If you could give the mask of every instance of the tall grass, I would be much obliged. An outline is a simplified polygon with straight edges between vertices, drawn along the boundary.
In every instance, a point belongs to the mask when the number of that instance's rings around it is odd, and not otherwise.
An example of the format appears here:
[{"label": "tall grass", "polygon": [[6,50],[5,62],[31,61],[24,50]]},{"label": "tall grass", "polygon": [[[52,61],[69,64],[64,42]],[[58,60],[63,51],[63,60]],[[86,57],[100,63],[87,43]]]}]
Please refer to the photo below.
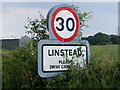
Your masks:
[{"label": "tall grass", "polygon": [[87,67],[83,69],[79,69],[79,68],[73,66],[71,69],[71,70],[69,73],[68,71],[66,72],[62,75],[56,76],[55,78],[51,78],[51,80],[49,81],[47,81],[48,86],[46,86],[50,88],[55,87],[72,88],[120,88],[120,62],[118,60],[118,48],[117,44],[116,46],[112,45],[110,46],[106,45],[108,46],[91,46],[91,55],[90,68]]},{"label": "tall grass", "polygon": [[2,61],[3,63],[2,68],[3,84],[3,88],[120,88],[120,64],[118,56],[118,45],[105,45],[101,46],[90,46],[91,56],[90,64],[89,65],[90,67],[79,68],[75,66],[71,66],[70,70],[63,73],[50,78],[40,78],[40,77],[37,72],[37,49],[34,49],[34,48],[31,50],[25,49],[25,48],[13,51],[3,50],[2,54],[3,56]]}]

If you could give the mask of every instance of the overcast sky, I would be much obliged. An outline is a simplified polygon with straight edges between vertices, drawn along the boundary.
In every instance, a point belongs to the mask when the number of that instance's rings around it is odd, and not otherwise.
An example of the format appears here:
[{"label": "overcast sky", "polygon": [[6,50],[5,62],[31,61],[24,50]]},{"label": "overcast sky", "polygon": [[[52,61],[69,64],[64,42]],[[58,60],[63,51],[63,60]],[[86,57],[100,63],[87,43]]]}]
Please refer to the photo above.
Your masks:
[{"label": "overcast sky", "polygon": [[[61,2],[26,2],[3,2],[2,5],[2,38],[11,38],[16,37],[14,38],[19,38],[25,35],[25,33],[26,29],[24,27],[27,23],[27,17],[29,17],[33,19],[38,18],[39,18],[39,14],[38,11],[39,11],[46,17],[47,14],[50,9],[54,6],[60,4],[65,4],[66,3],[64,2],[63,3]],[[73,4],[79,7],[82,12],[84,12],[93,11],[92,15],[94,16],[86,23],[88,23],[90,27],[84,30],[83,32],[83,36],[88,36],[96,34],[98,32],[102,32],[108,34],[118,34],[118,3],[116,2],[81,2],[70,2],[66,4],[72,5]],[[1,32],[0,35],[1,37]]]}]

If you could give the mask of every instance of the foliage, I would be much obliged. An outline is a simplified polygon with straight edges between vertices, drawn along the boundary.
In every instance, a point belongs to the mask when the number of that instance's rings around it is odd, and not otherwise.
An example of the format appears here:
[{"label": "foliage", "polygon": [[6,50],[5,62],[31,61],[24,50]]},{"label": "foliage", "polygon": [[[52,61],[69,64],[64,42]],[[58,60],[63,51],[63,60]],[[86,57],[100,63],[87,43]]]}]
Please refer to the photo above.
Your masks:
[{"label": "foliage", "polygon": [[118,88],[120,84],[119,79],[120,81],[120,70],[119,72],[120,67],[117,65],[120,65],[120,63],[118,61],[118,55],[114,53],[119,50],[117,46],[103,46],[105,47],[99,46],[94,46],[93,48],[92,46],[91,52],[92,52],[90,64],[90,68],[86,67],[81,69],[76,67],[75,66],[70,69],[70,71],[68,71],[60,75],[50,79],[50,82],[47,81],[48,86],[46,87],[51,88],[57,87],[60,88],[62,87],[63,88]]},{"label": "foliage", "polygon": [[33,48],[31,49],[21,48],[17,50],[7,51],[9,50],[3,50],[2,53],[2,63],[3,73],[2,71],[3,80],[2,85],[3,83],[3,88],[33,88],[31,87],[36,86],[42,87],[43,86],[35,85],[36,83],[36,82],[41,84],[39,85],[43,85],[41,83],[41,81],[38,75],[37,70],[37,49]]},{"label": "foliage", "polygon": [[5,45],[3,43],[2,45],[2,49],[5,49]]},{"label": "foliage", "polygon": [[[25,32],[31,35],[33,39],[36,43],[37,45],[37,42],[41,40],[42,39],[47,39],[48,37],[47,32],[49,32],[47,28],[47,21],[43,15],[39,12],[40,18],[41,19],[35,19],[33,20],[28,17],[27,19],[28,23],[29,24],[25,25],[25,28],[28,30]],[[82,13],[80,9],[79,11],[79,7],[72,5],[73,8],[77,11],[80,18],[80,29],[83,30],[84,28],[88,28],[89,27],[88,24],[85,23],[89,20],[87,19],[89,19],[93,16],[91,15],[92,11],[88,12],[86,12]],[[80,32],[79,37],[82,36],[82,32]]]},{"label": "foliage", "polygon": [[17,50],[10,50],[12,51],[6,50],[2,50],[2,69],[3,67],[2,74],[3,78],[2,83],[3,88],[120,88],[120,63],[118,59],[118,46],[116,45],[107,45],[103,46],[91,46],[91,54],[90,67],[80,68],[73,66],[71,66],[70,70],[56,76],[49,78],[41,78],[38,74],[37,67],[37,57],[38,57],[36,48],[29,49],[21,48]]},{"label": "foliage", "polygon": [[119,36],[115,35],[113,35],[113,34],[109,36],[112,43],[113,44],[118,44],[119,42],[119,38],[120,40]]},{"label": "foliage", "polygon": [[80,8],[74,5],[71,6],[75,9],[73,10],[76,10],[79,16],[80,20],[80,29],[83,30],[85,29],[83,28],[88,28],[90,26],[87,24],[86,23],[90,18],[92,18],[92,13],[94,12],[91,11],[87,12],[83,12],[83,14],[81,10],[78,9]]},{"label": "foliage", "polygon": [[[91,54],[90,67],[79,68],[75,66],[71,65],[71,67],[66,71],[61,74],[55,76],[51,78],[41,78],[38,74],[38,69],[37,71],[38,65],[37,67],[38,64],[37,59],[38,61],[38,56],[37,49],[33,47],[32,49],[22,47],[15,50],[2,50],[2,69],[3,67],[2,74],[3,78],[2,85],[3,83],[3,88],[31,88],[29,89],[36,88],[102,88],[120,88],[120,63],[118,60],[118,46],[91,46]],[[43,39],[47,38],[47,33],[46,20],[40,13],[40,20],[36,19],[34,20],[30,20],[32,19],[28,18],[28,25],[24,26],[28,29],[27,33],[31,34],[34,41],[37,42],[41,39]],[[86,13],[87,12],[81,13],[81,11],[77,8],[80,8],[73,5],[73,7],[78,13],[80,17],[81,22],[81,31],[84,27],[88,27],[88,24],[87,26],[86,21],[92,16],[87,16],[90,15],[90,12]],[[105,37],[106,41],[108,41],[108,39],[106,39],[107,36],[105,34]],[[98,36],[101,34],[97,34],[96,37],[99,38]]]},{"label": "foliage", "polygon": [[29,34],[30,34],[32,38],[35,43],[34,42],[34,46],[36,46],[39,40],[42,39],[47,39],[47,22],[44,16],[39,12],[40,19],[35,19],[33,20],[28,17],[27,20],[28,20],[28,24],[26,25],[25,26],[26,29],[29,29],[25,32]]},{"label": "foliage", "polygon": [[114,44],[119,44],[119,41],[120,39],[118,35],[110,35],[104,34],[100,32],[98,33],[93,36],[86,37],[82,37],[82,39],[88,40],[91,45],[101,45]]}]

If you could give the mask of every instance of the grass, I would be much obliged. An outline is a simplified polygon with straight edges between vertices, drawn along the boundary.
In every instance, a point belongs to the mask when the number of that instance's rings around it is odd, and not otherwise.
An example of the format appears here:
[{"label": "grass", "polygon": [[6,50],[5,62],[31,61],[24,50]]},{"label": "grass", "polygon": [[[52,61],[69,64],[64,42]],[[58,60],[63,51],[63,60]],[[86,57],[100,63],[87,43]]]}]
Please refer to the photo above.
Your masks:
[{"label": "grass", "polygon": [[[87,67],[83,69],[82,70],[76,67],[72,67],[71,70],[71,72],[67,72],[62,75],[59,76],[59,80],[58,77],[52,78],[53,79],[49,82],[47,83],[49,84],[48,86],[49,88],[54,86],[54,87],[73,88],[120,88],[120,64],[118,60],[118,46],[116,45],[105,45],[101,46],[92,46],[90,47],[91,51],[91,55],[90,68],[87,68]],[[54,84],[56,82],[60,83],[58,84]],[[53,84],[50,83],[53,81]],[[63,82],[66,81],[68,82]]]},{"label": "grass", "polygon": [[[60,75],[49,78],[40,78],[37,72],[37,49],[27,50],[29,49],[22,49],[13,51],[3,50],[2,55],[2,71],[3,69],[2,73],[3,79],[2,84],[3,82],[3,88],[46,88],[120,88],[120,66],[118,50],[118,45],[103,45],[101,46],[90,46],[91,59],[90,62],[90,67],[80,68],[73,66],[71,66],[70,71],[67,71]],[[32,55],[31,53],[32,51]]]}]

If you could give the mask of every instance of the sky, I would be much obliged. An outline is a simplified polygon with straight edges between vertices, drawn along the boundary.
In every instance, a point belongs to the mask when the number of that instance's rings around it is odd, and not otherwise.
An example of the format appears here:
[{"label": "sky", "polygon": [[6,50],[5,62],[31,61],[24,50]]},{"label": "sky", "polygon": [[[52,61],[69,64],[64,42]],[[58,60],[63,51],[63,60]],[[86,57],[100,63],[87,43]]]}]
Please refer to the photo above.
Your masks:
[{"label": "sky", "polygon": [[0,15],[2,15],[2,22],[1,21],[0,23],[2,23],[2,29],[2,33],[0,33],[0,38],[6,39],[11,38],[19,38],[25,35],[29,35],[24,33],[26,32],[26,29],[24,27],[26,24],[27,26],[27,17],[30,17],[32,19],[39,18],[39,14],[38,12],[39,10],[42,14],[42,15],[46,17],[47,14],[50,9],[56,5],[63,4],[67,4],[71,5],[74,4],[74,5],[79,7],[79,9],[83,12],[93,11],[92,15],[94,16],[86,23],[91,27],[84,29],[83,34],[84,37],[91,36],[99,32],[105,33],[110,35],[111,34],[118,34],[118,2],[2,2],[2,12],[0,11],[1,14]]}]

